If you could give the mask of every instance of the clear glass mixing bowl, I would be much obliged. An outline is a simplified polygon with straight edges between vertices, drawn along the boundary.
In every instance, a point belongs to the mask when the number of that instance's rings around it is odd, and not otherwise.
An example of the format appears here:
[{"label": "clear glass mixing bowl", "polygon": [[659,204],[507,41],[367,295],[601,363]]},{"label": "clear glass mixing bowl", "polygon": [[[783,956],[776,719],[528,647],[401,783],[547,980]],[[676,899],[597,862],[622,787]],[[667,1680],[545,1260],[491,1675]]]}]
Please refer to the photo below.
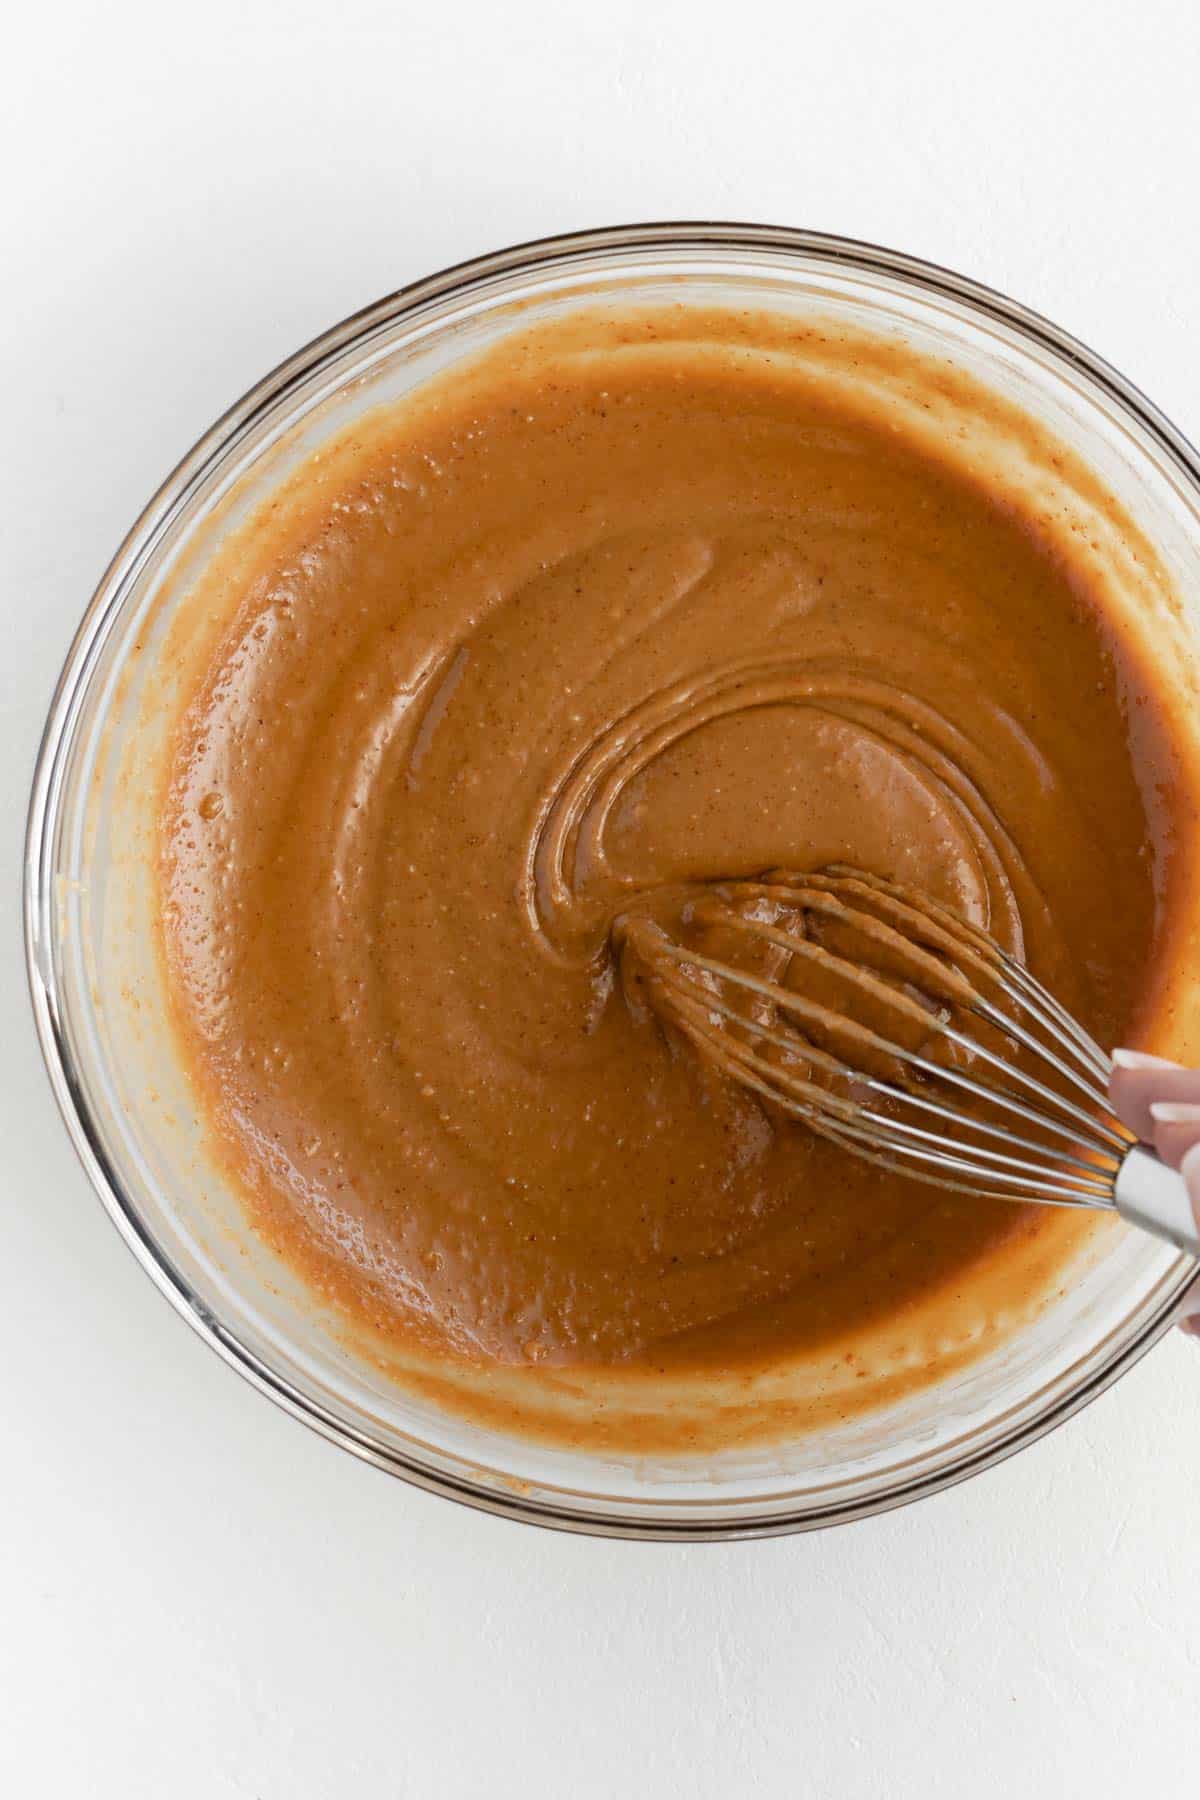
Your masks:
[{"label": "clear glass mixing bowl", "polygon": [[[1182,596],[1200,595],[1200,460],[1182,436],[1120,375],[1056,327],[983,287],[903,255],[828,236],[757,226],[678,224],[593,231],[506,250],[421,281],[338,325],[265,378],[194,447],[134,524],[86,611],[53,699],[32,794],[24,884],[28,961],[38,1031],[61,1112],[91,1179],[122,1235],[160,1290],[222,1358],[296,1417],[372,1463],[443,1495],[514,1518],[580,1531],[673,1540],[777,1534],[859,1517],[925,1495],[991,1464],[1063,1421],[1132,1365],[1171,1324],[1193,1265],[1151,1240],[1116,1231],[1039,1321],[996,1352],[903,1403],[773,1449],[653,1459],[557,1450],[465,1422],[411,1397],[350,1353],[312,1300],[251,1234],[219,1171],[208,1162],[167,1021],[156,953],[151,868],[162,711],[146,695],[170,696],[171,664],[163,649],[190,575],[295,463],[367,408],[400,395],[514,327],[566,307],[655,300],[764,306],[838,319],[897,336],[969,370],[1031,411],[1086,457],[1154,544]],[[1200,618],[1182,622],[1194,642]]]}]

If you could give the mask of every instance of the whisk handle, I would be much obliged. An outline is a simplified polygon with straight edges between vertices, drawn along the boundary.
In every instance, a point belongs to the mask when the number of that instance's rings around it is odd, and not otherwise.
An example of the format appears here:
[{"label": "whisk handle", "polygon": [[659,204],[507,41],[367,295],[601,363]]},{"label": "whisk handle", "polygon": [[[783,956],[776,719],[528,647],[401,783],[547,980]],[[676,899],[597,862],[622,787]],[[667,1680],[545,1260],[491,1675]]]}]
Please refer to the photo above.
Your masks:
[{"label": "whisk handle", "polygon": [[1200,1231],[1189,1193],[1182,1176],[1168,1167],[1145,1145],[1137,1145],[1129,1150],[1117,1174],[1114,1190],[1115,1209],[1128,1221],[1194,1256],[1200,1256]]}]

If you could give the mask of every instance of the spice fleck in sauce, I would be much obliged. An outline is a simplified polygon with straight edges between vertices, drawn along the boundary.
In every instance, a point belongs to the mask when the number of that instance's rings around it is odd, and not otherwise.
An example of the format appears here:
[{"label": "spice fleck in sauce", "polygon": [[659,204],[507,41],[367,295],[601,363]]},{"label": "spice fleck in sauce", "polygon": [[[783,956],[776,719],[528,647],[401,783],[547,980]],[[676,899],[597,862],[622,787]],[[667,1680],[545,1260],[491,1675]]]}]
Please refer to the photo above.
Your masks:
[{"label": "spice fleck in sauce", "polygon": [[947,1194],[874,1168],[773,1117],[667,1038],[615,982],[610,926],[632,907],[669,919],[694,883],[847,862],[929,891],[1023,955],[1104,1043],[1168,1041],[1177,967],[1192,937],[1195,749],[1116,593],[1123,567],[1154,581],[1152,553],[1082,468],[1004,403],[900,347],[760,316],[675,308],[619,315],[590,312],[511,337],[485,358],[367,420],[299,472],[200,587],[210,624],[176,733],[162,822],[163,932],[174,1010],[213,1139],[260,1232],[399,1374],[442,1401],[517,1428],[616,1444],[746,1442],[893,1397],[976,1356],[1032,1315],[1095,1227],[1073,1216]]}]

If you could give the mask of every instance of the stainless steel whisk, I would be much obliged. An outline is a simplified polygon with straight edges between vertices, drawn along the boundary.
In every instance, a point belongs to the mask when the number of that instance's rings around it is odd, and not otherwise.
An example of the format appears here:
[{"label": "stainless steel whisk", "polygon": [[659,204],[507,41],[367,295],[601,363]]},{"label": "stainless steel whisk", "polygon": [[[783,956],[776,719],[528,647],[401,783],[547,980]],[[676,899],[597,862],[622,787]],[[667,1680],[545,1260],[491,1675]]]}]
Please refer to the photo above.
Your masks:
[{"label": "stainless steel whisk", "polygon": [[1111,1059],[1037,979],[988,935],[924,895],[841,865],[815,875],[779,872],[761,881],[723,883],[685,909],[686,945],[648,918],[628,918],[622,925],[624,976],[641,987],[660,1018],[683,1034],[715,1067],[783,1113],[877,1164],[957,1191],[1058,1205],[1110,1210],[1181,1249],[1200,1256],[1200,1237],[1184,1182],[1119,1121],[1106,1098]]}]

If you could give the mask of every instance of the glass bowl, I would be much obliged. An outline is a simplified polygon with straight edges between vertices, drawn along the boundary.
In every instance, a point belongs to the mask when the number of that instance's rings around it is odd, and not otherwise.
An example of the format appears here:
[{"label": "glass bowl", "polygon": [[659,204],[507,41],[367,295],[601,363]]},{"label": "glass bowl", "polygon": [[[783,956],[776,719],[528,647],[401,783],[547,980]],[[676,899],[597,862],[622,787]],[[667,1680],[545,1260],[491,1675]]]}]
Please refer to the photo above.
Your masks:
[{"label": "glass bowl", "polygon": [[[767,1450],[652,1458],[555,1449],[475,1425],[410,1396],[352,1354],[312,1299],[249,1231],[236,1199],[208,1159],[167,1021],[156,943],[151,863],[164,713],[171,691],[170,626],[195,570],[295,464],[367,408],[397,397],[512,329],[568,307],[654,301],[762,306],[837,319],[911,341],[1009,395],[1085,456],[1155,546],[1180,595],[1200,594],[1200,464],[1193,449],[1139,392],[1089,350],[1024,308],[970,281],[900,254],[825,235],[751,225],[669,224],[592,231],[505,250],[420,281],[338,325],[266,377],[208,432],[167,480],[130,531],[87,609],[54,695],[33,786],[25,874],[26,948],[37,1028],[59,1107],[90,1178],[122,1235],[158,1288],[224,1360],[297,1418],[375,1465],[447,1497],[527,1522],[610,1535],[677,1540],[768,1535],[845,1521],[914,1500],[987,1467],[1060,1423],[1130,1367],[1171,1324],[1193,1269],[1188,1260],[1133,1232],[1112,1231],[1037,1323],[967,1368],[899,1404]],[[1180,627],[1194,646],[1200,619],[1188,612]]]}]

